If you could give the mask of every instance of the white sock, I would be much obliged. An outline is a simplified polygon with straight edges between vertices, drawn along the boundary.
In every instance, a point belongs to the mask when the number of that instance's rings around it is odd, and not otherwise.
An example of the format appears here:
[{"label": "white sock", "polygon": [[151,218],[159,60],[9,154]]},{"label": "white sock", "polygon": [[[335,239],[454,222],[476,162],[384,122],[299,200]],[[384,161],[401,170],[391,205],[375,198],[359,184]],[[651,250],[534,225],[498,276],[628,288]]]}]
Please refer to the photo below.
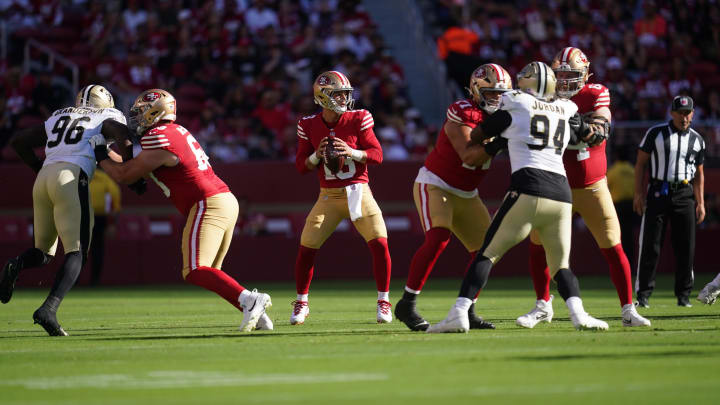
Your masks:
[{"label": "white sock", "polygon": [[709,283],[716,287],[720,287],[720,273],[718,273],[718,275]]},{"label": "white sock", "polygon": [[252,294],[250,290],[244,289],[240,294],[238,298],[238,301],[242,307],[243,305],[244,307],[243,302],[244,300],[248,299],[251,295]]},{"label": "white sock", "polygon": [[387,301],[389,302],[389,291],[384,292],[378,291],[378,300]]},{"label": "white sock", "polygon": [[586,313],[584,309],[583,304],[581,298],[576,296],[572,296],[567,299],[566,304],[568,308],[571,315],[582,315]]},{"label": "white sock", "polygon": [[419,290],[414,290],[410,288],[407,286],[405,286],[404,290],[410,293],[418,295],[421,291]]},{"label": "white sock", "polygon": [[310,294],[297,294],[297,301],[301,301],[306,302],[308,301],[308,295]]},{"label": "white sock", "polygon": [[473,302],[471,299],[463,297],[458,297],[454,306],[457,308],[462,310],[466,312],[468,311]]}]

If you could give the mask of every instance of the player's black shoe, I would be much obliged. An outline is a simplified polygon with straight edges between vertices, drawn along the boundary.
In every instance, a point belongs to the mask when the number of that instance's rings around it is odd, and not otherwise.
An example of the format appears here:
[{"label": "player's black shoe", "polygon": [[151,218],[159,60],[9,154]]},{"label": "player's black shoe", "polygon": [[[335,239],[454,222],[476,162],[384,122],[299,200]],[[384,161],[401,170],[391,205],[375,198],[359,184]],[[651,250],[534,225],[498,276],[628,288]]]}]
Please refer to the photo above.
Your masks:
[{"label": "player's black shoe", "polygon": [[495,329],[495,325],[490,322],[484,321],[484,319],[476,314],[474,310],[474,302],[470,307],[468,311],[468,315],[470,324],[470,329]]},{"label": "player's black shoe", "polygon": [[11,299],[16,281],[17,280],[20,268],[19,263],[19,259],[16,257],[9,260],[4,266],[2,272],[2,281],[0,281],[0,300],[3,304],[8,303]]},{"label": "player's black shoe", "polygon": [[56,317],[56,313],[52,311],[44,306],[42,306],[34,312],[33,317],[34,323],[42,326],[50,336],[68,336],[68,335],[59,324]]},{"label": "player's black shoe", "polygon": [[394,311],[396,318],[403,322],[407,327],[413,331],[426,331],[430,324],[419,314],[416,312],[415,301],[401,299],[395,306],[395,311]]}]

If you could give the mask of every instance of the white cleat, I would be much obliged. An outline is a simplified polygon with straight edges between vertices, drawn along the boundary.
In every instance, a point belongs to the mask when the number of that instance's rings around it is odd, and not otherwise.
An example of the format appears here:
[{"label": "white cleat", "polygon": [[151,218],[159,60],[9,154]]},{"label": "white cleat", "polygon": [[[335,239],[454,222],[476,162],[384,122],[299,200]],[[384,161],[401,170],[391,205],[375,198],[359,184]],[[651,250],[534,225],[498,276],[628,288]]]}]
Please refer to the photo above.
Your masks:
[{"label": "white cleat", "polygon": [[571,314],[570,317],[574,327],[578,330],[607,330],[609,327],[607,323],[601,320],[594,318],[586,313],[585,313],[575,315]]},{"label": "white cleat", "polygon": [[454,306],[450,310],[447,317],[438,323],[429,326],[426,332],[429,333],[465,333],[469,331],[470,327],[469,319],[467,310],[462,310]]},{"label": "white cleat", "polygon": [[263,313],[258,320],[255,329],[258,330],[273,330],[274,328],[273,322],[267,314],[267,313],[263,312]]},{"label": "white cleat", "polygon": [[709,282],[700,292],[697,297],[697,300],[705,304],[710,305],[714,304],[717,298],[720,294],[720,287],[716,286]]},{"label": "white cleat", "polygon": [[634,305],[631,303],[623,306],[622,311],[622,323],[624,327],[630,327],[643,326],[650,327],[652,323],[647,319],[640,315],[637,311]]},{"label": "white cleat", "polygon": [[267,294],[258,292],[255,288],[250,294],[240,298],[240,304],[243,309],[243,320],[239,329],[243,332],[249,332],[255,329],[260,317],[264,314],[266,309],[272,306],[271,297]]},{"label": "white cleat", "polygon": [[539,300],[536,301],[536,306],[528,313],[517,318],[515,323],[519,326],[527,328],[534,328],[538,323],[543,322],[551,323],[554,313],[552,306],[553,297],[555,296],[551,295],[549,301]]},{"label": "white cleat", "polygon": [[292,303],[293,306],[293,310],[290,317],[290,324],[295,325],[304,324],[305,320],[309,315],[309,307],[307,301],[301,301],[297,300]]},{"label": "white cleat", "polygon": [[377,300],[377,323],[391,323],[393,319],[392,314],[392,306],[390,302],[383,300]]}]

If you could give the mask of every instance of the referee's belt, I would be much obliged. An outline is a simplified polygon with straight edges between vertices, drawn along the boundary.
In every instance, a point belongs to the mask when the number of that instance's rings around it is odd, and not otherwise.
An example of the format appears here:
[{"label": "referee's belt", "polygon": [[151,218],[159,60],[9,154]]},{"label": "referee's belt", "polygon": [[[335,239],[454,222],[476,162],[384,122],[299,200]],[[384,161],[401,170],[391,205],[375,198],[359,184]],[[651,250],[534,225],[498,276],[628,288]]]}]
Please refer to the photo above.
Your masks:
[{"label": "referee's belt", "polygon": [[690,185],[689,180],[684,180],[676,182],[669,182],[661,180],[652,179],[651,183],[653,186],[662,188],[666,183],[668,188],[668,189],[672,191],[676,191],[681,189]]}]

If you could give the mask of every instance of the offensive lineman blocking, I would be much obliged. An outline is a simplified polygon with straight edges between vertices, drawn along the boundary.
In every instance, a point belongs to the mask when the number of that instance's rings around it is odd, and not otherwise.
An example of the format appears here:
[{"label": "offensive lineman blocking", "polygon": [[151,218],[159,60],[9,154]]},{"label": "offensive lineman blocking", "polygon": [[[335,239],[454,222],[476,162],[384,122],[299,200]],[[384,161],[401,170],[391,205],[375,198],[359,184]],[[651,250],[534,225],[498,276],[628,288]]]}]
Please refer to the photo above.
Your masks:
[{"label": "offensive lineman blocking", "polygon": [[571,195],[562,160],[562,154],[571,139],[577,134],[588,135],[587,127],[577,115],[577,106],[569,100],[554,99],[556,79],[551,69],[543,62],[531,62],[518,75],[518,91],[503,93],[500,109],[472,131],[473,142],[488,140],[500,136],[507,139],[512,171],[510,188],[501,206],[492,221],[483,245],[467,273],[461,287],[459,296],[445,319],[427,329],[427,333],[456,332],[467,332],[469,328],[468,310],[474,298],[486,283],[492,266],[512,247],[526,238],[532,229],[536,229],[546,248],[547,260],[561,295],[565,298],[574,328],[603,330],[608,328],[608,324],[585,313],[580,296],[578,281],[569,268],[571,220]]},{"label": "offensive lineman blocking", "polygon": [[91,138],[98,164],[117,182],[127,184],[148,175],[187,219],[183,234],[181,249],[183,258],[182,276],[188,282],[214,292],[244,313],[243,320],[239,329],[245,333],[256,329],[274,329],[264,310],[272,305],[270,295],[248,290],[220,269],[229,248],[238,214],[238,203],[226,184],[215,174],[204,151],[192,135],[183,127],[174,123],[176,119],[176,101],[170,93],[160,89],[151,89],[143,92],[137,97],[130,111],[129,129],[139,135],[142,150],[133,160],[120,164],[108,158],[104,139],[100,135]]},{"label": "offensive lineman blocking", "polygon": [[[581,142],[576,145],[569,145],[563,156],[563,160],[572,194],[572,207],[574,212],[578,212],[591,232],[609,266],[611,279],[616,289],[620,302],[623,326],[650,326],[651,322],[637,313],[632,301],[632,283],[630,265],[621,244],[620,226],[606,180],[607,165],[605,148],[611,119],[609,90],[601,84],[588,83],[590,62],[579,48],[566,47],[555,56],[551,66],[557,77],[557,95],[561,98],[572,100],[578,107],[578,113],[603,124],[595,127],[596,136],[589,143]],[[530,233],[529,266],[537,298],[536,305],[530,312],[517,318],[516,325],[532,329],[538,322],[551,322],[553,316],[552,297],[549,293],[550,276],[543,247],[536,231]]]},{"label": "offensive lineman blocking", "polygon": [[[479,197],[477,188],[487,172],[492,158],[489,148],[478,145],[468,146],[471,130],[483,122],[486,117],[498,109],[502,93],[512,90],[512,80],[507,71],[497,64],[483,64],[472,73],[469,85],[470,98],[455,101],[447,110],[447,119],[438,136],[436,147],[430,152],[414,183],[412,192],[426,238],[411,260],[408,278],[402,298],[395,306],[395,316],[413,331],[425,331],[430,324],[415,310],[416,300],[437,260],[450,241],[451,234],[455,234],[471,255],[470,264],[481,247],[490,221],[489,212]],[[471,329],[493,329],[494,325],[477,316],[471,304],[469,315]]]}]

